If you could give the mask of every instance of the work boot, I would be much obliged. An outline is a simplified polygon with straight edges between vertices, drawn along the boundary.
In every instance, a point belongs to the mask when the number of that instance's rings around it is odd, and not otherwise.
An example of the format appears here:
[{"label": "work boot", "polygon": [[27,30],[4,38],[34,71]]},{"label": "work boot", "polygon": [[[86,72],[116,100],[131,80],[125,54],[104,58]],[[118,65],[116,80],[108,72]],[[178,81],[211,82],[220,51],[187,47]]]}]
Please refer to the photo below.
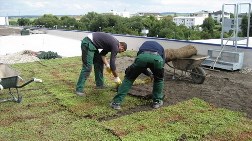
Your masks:
[{"label": "work boot", "polygon": [[83,92],[76,91],[75,94],[79,96],[85,96],[85,93]]},{"label": "work boot", "polygon": [[120,110],[121,108],[120,103],[116,103],[112,102],[110,104],[111,108],[115,109],[116,110]]},{"label": "work boot", "polygon": [[101,89],[105,89],[109,88],[109,86],[105,84],[103,85],[94,87],[96,88],[94,89],[99,89],[97,90]]},{"label": "work boot", "polygon": [[105,89],[109,87],[105,85],[104,85],[100,86],[96,86],[95,89]]},{"label": "work boot", "polygon": [[157,109],[158,108],[162,106],[163,105],[163,101],[162,100],[160,101],[153,102],[153,108]]}]

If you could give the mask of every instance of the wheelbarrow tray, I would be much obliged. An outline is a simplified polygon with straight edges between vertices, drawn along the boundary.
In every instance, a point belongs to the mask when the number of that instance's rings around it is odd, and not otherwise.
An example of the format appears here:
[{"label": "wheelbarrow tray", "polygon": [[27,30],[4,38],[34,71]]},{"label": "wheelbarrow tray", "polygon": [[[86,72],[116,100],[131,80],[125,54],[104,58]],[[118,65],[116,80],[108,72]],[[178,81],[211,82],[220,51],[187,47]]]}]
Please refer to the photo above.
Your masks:
[{"label": "wheelbarrow tray", "polygon": [[18,83],[18,81],[19,73],[11,68],[7,65],[3,64],[0,64],[0,79],[1,79],[0,83],[3,87],[3,88],[7,89],[5,88],[16,88]]},{"label": "wheelbarrow tray", "polygon": [[[20,103],[22,99],[22,95],[18,92],[18,88],[21,88],[25,86],[34,81],[37,82],[42,82],[42,80],[34,78],[33,78],[19,86],[18,84],[19,80],[20,77],[18,72],[13,69],[9,66],[5,64],[0,64],[0,90],[3,89],[9,89],[9,94],[11,97],[12,98],[4,99],[0,99],[0,102],[11,101],[15,101],[19,103]],[[11,88],[15,88],[16,89],[16,93],[13,93],[11,90]]]},{"label": "wheelbarrow tray", "polygon": [[203,61],[207,58],[208,58],[208,56],[200,55],[194,55],[189,58],[180,58],[172,61],[173,67],[177,69],[185,71],[194,69],[195,68],[200,66]]},{"label": "wheelbarrow tray", "polygon": [[174,69],[174,77],[172,78],[175,78],[175,69],[180,70],[182,71],[182,75],[178,78],[181,78],[183,76],[183,72],[187,72],[191,74],[192,81],[198,84],[202,84],[204,82],[206,75],[205,71],[200,67],[202,62],[207,58],[210,56],[200,55],[194,55],[192,56],[188,58],[179,58],[175,60],[172,60],[172,66],[167,63],[167,65]]}]

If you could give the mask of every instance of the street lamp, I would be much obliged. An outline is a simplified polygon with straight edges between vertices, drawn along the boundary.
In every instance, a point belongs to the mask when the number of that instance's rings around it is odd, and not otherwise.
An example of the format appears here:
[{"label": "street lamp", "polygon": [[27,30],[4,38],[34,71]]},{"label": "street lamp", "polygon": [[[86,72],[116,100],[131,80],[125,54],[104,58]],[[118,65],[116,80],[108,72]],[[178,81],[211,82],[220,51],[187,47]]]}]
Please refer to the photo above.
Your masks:
[{"label": "street lamp", "polygon": [[99,27],[99,28],[101,32],[101,27]]}]

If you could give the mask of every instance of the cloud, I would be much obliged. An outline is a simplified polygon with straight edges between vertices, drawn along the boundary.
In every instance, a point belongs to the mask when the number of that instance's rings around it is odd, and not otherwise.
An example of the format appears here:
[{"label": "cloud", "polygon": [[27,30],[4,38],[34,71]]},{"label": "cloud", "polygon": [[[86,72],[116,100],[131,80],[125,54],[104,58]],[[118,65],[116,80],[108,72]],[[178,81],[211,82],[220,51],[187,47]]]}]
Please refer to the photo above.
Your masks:
[{"label": "cloud", "polygon": [[[65,14],[73,15],[76,14],[85,14],[89,12],[105,13],[113,10],[119,12],[127,11],[131,13],[144,12],[178,12],[182,13],[187,12],[197,12],[203,10],[211,11],[215,11],[222,10],[222,6],[224,3],[229,4],[234,4],[238,3],[238,0],[195,0],[191,1],[187,0],[93,0],[89,1],[81,0],[0,0],[0,15],[34,15],[39,14],[39,15],[47,13],[58,15]],[[251,0],[239,0],[240,3],[251,3]],[[244,6],[240,9],[249,9]],[[233,8],[227,12],[232,12]]]},{"label": "cloud", "polygon": [[23,3],[29,7],[34,8],[43,8],[50,4],[50,2],[44,1],[23,1]]}]

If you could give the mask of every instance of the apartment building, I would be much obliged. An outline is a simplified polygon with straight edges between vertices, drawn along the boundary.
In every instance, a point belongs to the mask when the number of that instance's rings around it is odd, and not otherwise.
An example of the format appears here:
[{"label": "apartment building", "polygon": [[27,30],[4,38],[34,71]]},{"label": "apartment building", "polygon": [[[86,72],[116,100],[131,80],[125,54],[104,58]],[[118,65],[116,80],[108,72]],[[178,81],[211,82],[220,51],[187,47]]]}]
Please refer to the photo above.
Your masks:
[{"label": "apartment building", "polygon": [[[221,23],[222,19],[222,11],[217,11],[212,13],[211,12],[210,16],[219,23]],[[230,19],[230,13],[224,12],[224,18],[226,18]]]},{"label": "apartment building", "polygon": [[184,25],[189,28],[194,27],[192,26],[202,25],[205,18],[203,17],[175,17],[174,16],[173,21],[177,26],[182,25]]},{"label": "apartment building", "polygon": [[153,16],[157,18],[157,20],[159,20],[163,18],[163,16],[161,16],[161,13],[157,13],[143,12],[139,12],[134,15],[136,16]]},{"label": "apartment building", "polygon": [[210,13],[211,13],[211,12],[203,10],[201,11],[199,11],[191,14],[191,17],[201,17],[208,18]]},{"label": "apartment building", "polygon": [[[107,14],[117,15],[123,17],[131,18],[130,17],[130,13],[126,11],[122,12],[119,12],[112,10]],[[106,14],[105,12],[104,14]]]},{"label": "apartment building", "polygon": [[[225,32],[229,32],[231,30],[235,30],[236,27],[234,26],[236,26],[235,23],[236,22],[234,18],[229,18],[231,19],[225,18],[223,22],[224,22],[223,25],[224,23],[223,30]],[[240,27],[242,19],[240,18],[238,18],[238,32],[242,31],[241,30],[241,27]]]},{"label": "apartment building", "polygon": [[191,15],[185,16],[181,16],[175,17],[174,16],[173,21],[177,26],[180,25],[184,25],[189,28],[194,27],[192,26],[202,25],[204,20],[204,19],[209,17],[209,13],[211,12],[207,11],[204,11],[204,10],[197,12],[189,14]]},{"label": "apartment building", "polygon": [[9,25],[9,22],[8,17],[0,17],[0,25],[5,25],[3,26],[8,25]]}]

